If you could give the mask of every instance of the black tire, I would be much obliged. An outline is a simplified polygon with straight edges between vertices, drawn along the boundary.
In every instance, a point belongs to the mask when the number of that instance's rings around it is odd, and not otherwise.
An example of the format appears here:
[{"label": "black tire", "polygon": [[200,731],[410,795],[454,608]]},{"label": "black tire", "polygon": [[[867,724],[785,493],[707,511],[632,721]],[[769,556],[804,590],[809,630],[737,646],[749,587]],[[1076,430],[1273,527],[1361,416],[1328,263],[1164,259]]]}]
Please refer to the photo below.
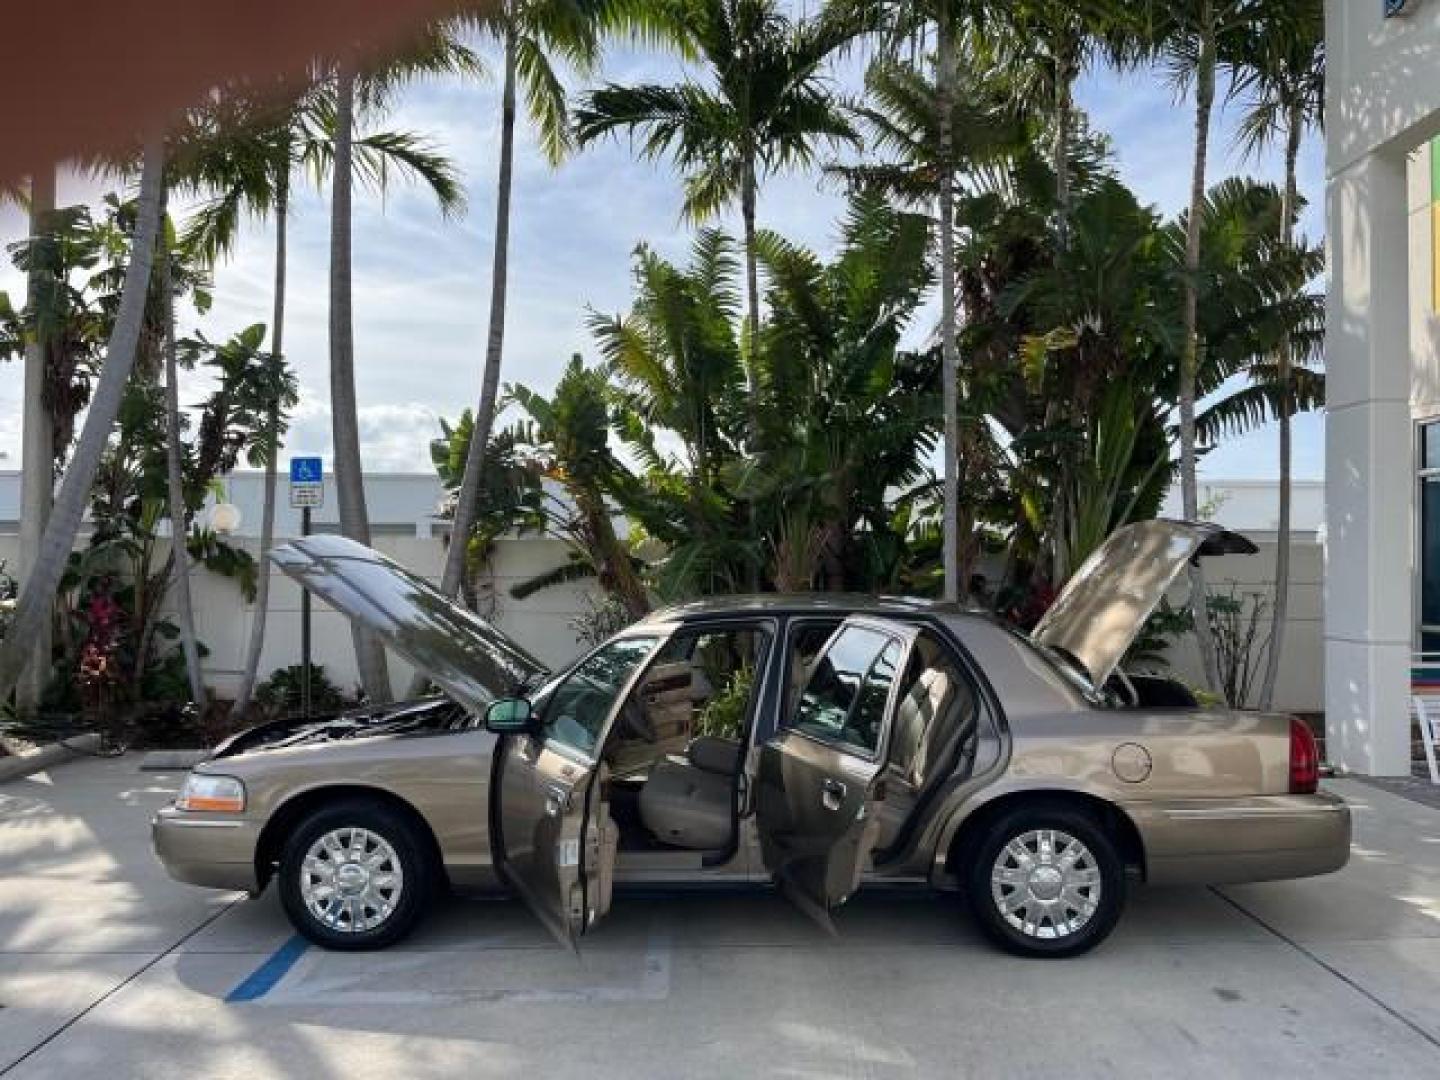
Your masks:
[{"label": "black tire", "polygon": [[[286,841],[280,859],[278,879],[281,901],[292,923],[301,934],[316,944],[332,950],[355,951],[382,949],[400,940],[412,930],[427,907],[436,874],[428,843],[410,816],[378,801],[361,798],[346,798],[324,805],[305,817]],[[373,926],[357,931],[327,924],[308,907],[302,893],[303,863],[312,845],[330,832],[361,828],[389,845],[399,863],[401,872],[399,894],[383,918]]]},{"label": "black tire", "polygon": [[[1095,947],[1111,933],[1124,907],[1126,883],[1125,866],[1110,835],[1093,815],[1080,808],[1059,804],[1038,803],[1009,810],[988,826],[973,849],[965,874],[965,892],[972,912],[984,934],[1001,947],[1020,956],[1057,959],[1079,955]],[[1007,864],[1015,862],[1005,851],[1011,842],[1045,830],[1059,831],[1078,841],[1090,854],[1075,865],[1082,868],[1091,865],[1098,874],[1098,898],[1090,886],[1076,886],[1075,894],[1096,901],[1093,913],[1082,919],[1078,910],[1060,903],[1058,920],[1048,912],[1037,917],[1026,918],[1034,911],[1047,911],[1043,902],[1013,913],[1014,920],[1034,927],[1030,932],[1015,924],[1003,909],[997,891],[1008,897],[1017,889],[1031,889],[1031,885],[992,884],[992,872],[1003,858]],[[1053,885],[1048,880],[1035,883],[1047,893]]]}]

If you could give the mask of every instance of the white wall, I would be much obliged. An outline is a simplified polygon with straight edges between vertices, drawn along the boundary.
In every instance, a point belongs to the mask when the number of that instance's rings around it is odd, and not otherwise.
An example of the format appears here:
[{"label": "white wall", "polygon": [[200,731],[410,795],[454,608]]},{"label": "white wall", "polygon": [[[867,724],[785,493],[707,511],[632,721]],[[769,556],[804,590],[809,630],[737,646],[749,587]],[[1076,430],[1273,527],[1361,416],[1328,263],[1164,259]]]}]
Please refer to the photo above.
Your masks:
[{"label": "white wall", "polygon": [[[563,665],[582,648],[569,622],[589,609],[587,598],[599,596],[593,581],[547,588],[522,601],[510,597],[510,586],[567,562],[568,546],[562,541],[536,535],[499,540],[493,561],[493,621],[520,644],[551,665]],[[437,583],[444,561],[443,525],[432,518],[441,488],[433,474],[378,474],[365,477],[375,547]],[[205,664],[206,682],[223,697],[233,693],[242,670],[254,610],[233,581],[201,569],[192,570],[192,590],[198,635],[210,651]],[[259,669],[262,679],[276,668],[300,662],[300,589],[277,570],[272,576],[265,644]],[[335,683],[348,691],[359,682],[347,620],[317,600],[312,609],[312,657]],[[242,511],[241,527],[231,541],[258,557],[262,481],[259,473],[238,473],[227,481],[228,498]],[[19,513],[19,473],[0,471],[0,558],[13,574],[18,562],[18,539],[12,523]],[[284,505],[277,517],[277,543],[299,534],[299,513]],[[316,531],[336,531],[333,488],[327,491],[326,507],[314,514]],[[397,657],[390,657],[396,691],[402,691],[410,671]],[[282,479],[279,497],[286,502],[286,487]]]},{"label": "white wall", "polygon": [[[567,562],[567,545],[559,540],[529,536],[500,540],[494,560],[494,622],[530,651],[553,666],[568,662],[581,648],[570,623],[599,592],[592,581],[543,590],[521,602],[510,596],[510,586]],[[1295,483],[1291,591],[1283,662],[1275,704],[1281,709],[1321,709],[1323,684],[1322,603],[1323,557],[1317,534],[1324,516],[1322,483],[1303,481]],[[441,491],[435,477],[421,474],[367,475],[366,486],[376,547],[427,578],[437,581],[443,568],[442,526],[431,515]],[[1216,520],[1251,537],[1261,549],[1256,556],[1231,556],[1207,561],[1207,583],[1212,590],[1226,590],[1235,582],[1241,590],[1270,592],[1275,557],[1274,530],[1278,493],[1273,482],[1216,480],[1202,484],[1201,501],[1215,507]],[[234,582],[197,569],[192,578],[198,633],[211,652],[205,663],[207,680],[222,696],[233,692],[241,670],[253,612]],[[270,614],[260,669],[262,677],[276,668],[298,662],[300,647],[300,590],[279,572],[272,574]],[[348,690],[358,682],[347,621],[317,601],[313,618],[313,656],[335,682]],[[242,523],[234,541],[257,555],[261,489],[259,474],[238,473],[227,482],[228,498],[242,511]],[[0,523],[18,508],[19,474],[0,472]],[[1172,658],[1173,671],[1194,684],[1203,681],[1193,647],[1181,645]],[[0,524],[0,558],[15,566],[19,538]],[[283,508],[276,532],[280,541],[299,532],[299,514]],[[316,513],[316,529],[335,529],[333,493],[327,493],[327,509]],[[409,669],[392,657],[396,689],[403,686]],[[1188,601],[1187,586],[1181,581],[1170,598],[1178,605]],[[1178,509],[1169,499],[1162,513],[1174,517]]]}]

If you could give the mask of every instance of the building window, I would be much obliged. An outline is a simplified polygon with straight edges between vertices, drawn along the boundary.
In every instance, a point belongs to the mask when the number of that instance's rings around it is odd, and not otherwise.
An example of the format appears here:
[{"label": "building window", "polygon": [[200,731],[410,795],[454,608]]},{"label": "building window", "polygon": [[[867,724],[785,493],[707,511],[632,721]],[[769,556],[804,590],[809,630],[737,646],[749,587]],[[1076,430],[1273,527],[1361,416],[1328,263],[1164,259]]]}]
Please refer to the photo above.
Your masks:
[{"label": "building window", "polygon": [[1418,560],[1417,635],[1419,647],[1425,653],[1440,653],[1440,420],[1421,423],[1418,427],[1418,490],[1417,494],[1418,526]]}]

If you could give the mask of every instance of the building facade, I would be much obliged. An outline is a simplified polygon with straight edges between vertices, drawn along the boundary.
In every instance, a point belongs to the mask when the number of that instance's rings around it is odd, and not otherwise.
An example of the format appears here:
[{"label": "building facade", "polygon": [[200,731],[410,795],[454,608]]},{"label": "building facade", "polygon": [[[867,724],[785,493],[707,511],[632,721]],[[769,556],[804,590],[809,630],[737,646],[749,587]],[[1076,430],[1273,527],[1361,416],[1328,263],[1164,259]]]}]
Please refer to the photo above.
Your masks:
[{"label": "building facade", "polygon": [[1327,338],[1325,697],[1329,757],[1338,766],[1364,774],[1407,774],[1410,766],[1409,673],[1416,652],[1440,649],[1440,427],[1440,325],[1437,321],[1436,220],[1440,198],[1440,165],[1432,142],[1440,135],[1440,0],[1326,0],[1327,52],[1326,142],[1328,285]]}]

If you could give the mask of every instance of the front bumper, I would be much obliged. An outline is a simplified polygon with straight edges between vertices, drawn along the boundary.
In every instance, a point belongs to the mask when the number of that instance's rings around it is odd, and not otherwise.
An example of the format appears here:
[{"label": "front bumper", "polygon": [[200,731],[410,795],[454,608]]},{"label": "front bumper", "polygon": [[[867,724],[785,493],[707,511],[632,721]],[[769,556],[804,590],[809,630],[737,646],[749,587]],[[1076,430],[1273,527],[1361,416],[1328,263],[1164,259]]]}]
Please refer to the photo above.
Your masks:
[{"label": "front bumper", "polygon": [[260,831],[258,823],[239,818],[186,812],[171,806],[160,809],[152,821],[152,847],[171,878],[183,883],[212,888],[245,891],[253,894],[258,891],[255,855]]},{"label": "front bumper", "polygon": [[1146,881],[1161,884],[1224,884],[1297,878],[1333,872],[1343,867],[1350,857],[1351,812],[1342,798],[1324,791],[1313,795],[1284,795],[1229,799],[1182,800],[1132,803],[1124,806],[1140,833],[1145,853]]}]

